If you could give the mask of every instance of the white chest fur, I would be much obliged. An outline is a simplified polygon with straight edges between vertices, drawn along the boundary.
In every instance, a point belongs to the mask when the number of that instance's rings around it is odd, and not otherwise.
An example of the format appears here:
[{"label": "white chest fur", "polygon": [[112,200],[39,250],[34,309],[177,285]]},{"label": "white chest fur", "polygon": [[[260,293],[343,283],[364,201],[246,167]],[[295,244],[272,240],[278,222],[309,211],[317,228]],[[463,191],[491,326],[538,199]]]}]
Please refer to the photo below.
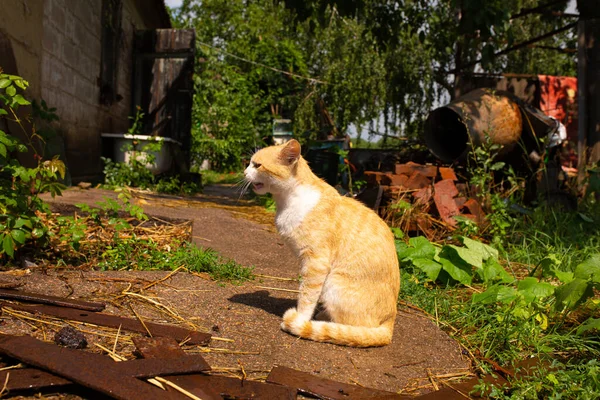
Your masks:
[{"label": "white chest fur", "polygon": [[277,205],[277,211],[275,220],[276,226],[280,234],[284,236],[289,236],[303,221],[308,214],[317,204],[321,196],[320,192],[312,187],[307,185],[300,185],[295,187],[292,191],[281,198]]}]

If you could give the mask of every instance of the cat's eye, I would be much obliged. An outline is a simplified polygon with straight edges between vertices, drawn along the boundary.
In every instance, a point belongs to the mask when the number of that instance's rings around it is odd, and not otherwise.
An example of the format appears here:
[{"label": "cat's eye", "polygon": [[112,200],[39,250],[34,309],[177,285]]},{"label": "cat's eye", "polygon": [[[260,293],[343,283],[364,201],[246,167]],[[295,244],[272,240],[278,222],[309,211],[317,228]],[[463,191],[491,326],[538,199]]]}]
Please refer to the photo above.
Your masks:
[{"label": "cat's eye", "polygon": [[257,169],[261,167],[262,165],[262,164],[254,162],[252,162],[253,167]]}]

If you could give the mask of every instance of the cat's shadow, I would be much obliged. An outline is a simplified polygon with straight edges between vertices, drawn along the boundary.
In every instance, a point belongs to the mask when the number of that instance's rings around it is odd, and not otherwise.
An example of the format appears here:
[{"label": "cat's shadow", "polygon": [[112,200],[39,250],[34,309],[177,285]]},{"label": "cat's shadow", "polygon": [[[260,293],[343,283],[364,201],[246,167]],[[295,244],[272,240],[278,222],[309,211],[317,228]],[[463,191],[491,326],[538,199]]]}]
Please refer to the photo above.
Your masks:
[{"label": "cat's shadow", "polygon": [[295,307],[297,302],[294,299],[280,298],[270,296],[270,292],[266,290],[262,290],[251,293],[236,294],[230,297],[228,300],[235,303],[241,304],[265,310],[267,312],[280,317],[290,308]]}]

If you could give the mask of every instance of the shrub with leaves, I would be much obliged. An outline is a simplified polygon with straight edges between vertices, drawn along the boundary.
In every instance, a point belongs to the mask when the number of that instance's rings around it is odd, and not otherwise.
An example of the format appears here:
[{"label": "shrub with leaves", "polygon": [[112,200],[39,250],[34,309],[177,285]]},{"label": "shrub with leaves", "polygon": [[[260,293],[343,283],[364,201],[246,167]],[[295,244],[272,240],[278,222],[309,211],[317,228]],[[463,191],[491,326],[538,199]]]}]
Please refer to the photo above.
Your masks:
[{"label": "shrub with leaves", "polygon": [[[13,258],[16,251],[30,241],[41,242],[47,237],[47,229],[41,219],[39,213],[48,211],[47,207],[39,197],[39,193],[49,191],[53,196],[60,195],[65,186],[58,181],[65,176],[65,164],[57,158],[45,161],[33,145],[33,141],[42,139],[34,132],[26,132],[21,120],[17,113],[18,107],[31,104],[19,92],[25,90],[28,86],[28,82],[19,76],[4,74],[0,69],[0,118],[14,122],[24,132],[28,142],[24,144],[0,129],[0,259],[7,257]],[[16,156],[18,152],[26,153],[29,149],[38,165],[32,168],[22,165]]]}]

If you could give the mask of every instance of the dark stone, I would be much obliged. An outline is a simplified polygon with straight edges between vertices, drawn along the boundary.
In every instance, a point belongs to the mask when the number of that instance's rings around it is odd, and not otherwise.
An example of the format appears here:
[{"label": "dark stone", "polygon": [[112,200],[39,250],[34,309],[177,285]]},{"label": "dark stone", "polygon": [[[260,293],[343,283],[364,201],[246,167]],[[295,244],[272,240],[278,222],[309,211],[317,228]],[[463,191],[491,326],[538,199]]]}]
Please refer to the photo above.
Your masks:
[{"label": "dark stone", "polygon": [[71,327],[65,327],[55,334],[54,340],[56,344],[69,348],[76,349],[83,349],[87,347],[87,341],[84,335],[80,332]]}]

